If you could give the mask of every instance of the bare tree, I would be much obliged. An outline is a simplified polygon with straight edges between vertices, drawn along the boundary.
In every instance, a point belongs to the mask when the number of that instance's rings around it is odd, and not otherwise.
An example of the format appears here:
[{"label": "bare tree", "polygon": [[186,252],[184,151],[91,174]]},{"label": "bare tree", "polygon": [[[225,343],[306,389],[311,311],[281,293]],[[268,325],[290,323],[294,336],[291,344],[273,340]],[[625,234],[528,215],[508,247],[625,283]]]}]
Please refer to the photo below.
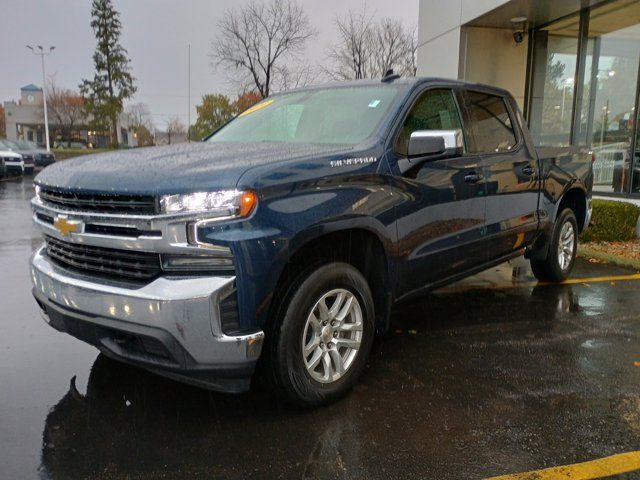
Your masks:
[{"label": "bare tree", "polygon": [[417,76],[417,57],[418,45],[417,26],[414,26],[407,38],[407,43],[409,51],[405,57],[405,64],[404,71],[407,76]]},{"label": "bare tree", "polygon": [[373,17],[368,15],[365,8],[360,14],[356,14],[350,10],[345,18],[336,18],[335,22],[338,29],[338,42],[330,48],[327,55],[332,64],[325,72],[335,80],[359,79],[370,78],[371,61],[374,51],[374,34]]},{"label": "bare tree", "polygon": [[84,100],[80,94],[71,90],[60,88],[56,83],[54,76],[50,76],[48,80],[48,84],[46,88],[48,112],[52,119],[52,123],[61,130],[63,139],[67,141],[67,145],[70,146],[72,130],[85,120],[84,111]]},{"label": "bare tree", "polygon": [[359,13],[350,12],[343,18],[336,18],[335,22],[339,33],[339,40],[328,49],[327,55],[330,65],[325,70],[330,77],[336,80],[371,78],[381,77],[390,69],[403,76],[415,76],[415,53],[417,49],[417,42],[415,38],[415,33],[405,28],[400,21],[386,17],[376,22],[373,16],[366,13],[366,9]]},{"label": "bare tree", "polygon": [[280,80],[279,85],[280,90],[287,90],[304,87],[318,81],[318,79],[324,74],[321,70],[310,65],[302,66],[297,66],[289,67],[284,65],[277,68]]},{"label": "bare tree", "polygon": [[128,127],[134,131],[134,137],[136,140],[138,146],[149,146],[154,144],[153,132],[155,128],[148,105],[139,101],[138,103],[130,104],[125,108],[125,112],[128,122]]},{"label": "bare tree", "polygon": [[152,130],[153,128],[153,123],[151,119],[151,114],[147,104],[140,102],[139,103],[131,104],[126,107],[125,112],[128,118],[129,126],[135,129],[142,127]]},{"label": "bare tree", "polygon": [[180,137],[186,135],[186,127],[179,118],[176,116],[170,118],[167,122],[166,132],[168,141],[168,145],[172,143],[172,136],[174,139],[174,144],[177,137]]},{"label": "bare tree", "polygon": [[375,51],[372,57],[372,67],[371,72],[373,77],[379,77],[385,74],[388,70],[393,69],[397,73],[404,76],[415,75],[411,71],[407,61],[413,56],[412,47],[412,34],[407,31],[401,21],[386,17],[381,19],[374,29],[375,33],[374,39]]},{"label": "bare tree", "polygon": [[250,90],[249,85],[256,89],[263,98],[268,96],[275,86],[283,82],[283,76],[289,73],[288,69],[283,68],[285,63],[292,64],[304,50],[306,41],[315,34],[302,7],[293,0],[271,0],[268,4],[254,0],[249,3],[236,9],[227,10],[218,24],[220,32],[213,44],[211,56],[215,67],[223,67],[233,74],[233,80],[241,90]]}]

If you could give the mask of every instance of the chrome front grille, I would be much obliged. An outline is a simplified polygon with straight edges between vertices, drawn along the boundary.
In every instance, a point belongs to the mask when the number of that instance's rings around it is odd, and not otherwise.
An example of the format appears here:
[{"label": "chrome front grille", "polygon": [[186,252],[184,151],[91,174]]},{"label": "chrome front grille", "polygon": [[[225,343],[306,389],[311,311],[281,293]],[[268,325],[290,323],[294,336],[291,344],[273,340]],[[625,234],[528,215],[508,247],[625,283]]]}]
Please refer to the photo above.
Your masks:
[{"label": "chrome front grille", "polygon": [[42,188],[39,192],[40,199],[46,204],[72,211],[107,213],[122,213],[140,215],[152,215],[158,213],[156,198],[152,196],[136,195],[112,194],[95,194],[79,193],[60,191],[46,188]]},{"label": "chrome front grille", "polygon": [[[142,236],[149,237],[161,238],[163,233],[159,230],[143,230],[136,227],[105,224],[93,223],[87,223],[84,229],[84,233],[98,235],[124,237],[137,238]],[[35,215],[37,219],[50,225],[54,225],[54,219],[52,216],[38,212]]]},{"label": "chrome front grille", "polygon": [[[51,263],[68,270],[80,272],[108,281],[119,280],[124,284],[138,285],[151,282],[161,276],[171,277],[214,276],[235,276],[233,255],[229,247],[220,245],[195,246],[188,242],[188,225],[194,218],[159,215],[113,214],[100,212],[72,211],[43,200],[43,187],[32,201],[33,217],[36,224],[43,232],[46,243],[43,253]],[[67,227],[70,223],[78,227],[67,233]]]},{"label": "chrome front grille", "polygon": [[148,280],[160,274],[161,270],[159,253],[114,249],[67,242],[45,235],[46,249],[47,255],[55,262],[65,267],[100,276],[139,280]]}]

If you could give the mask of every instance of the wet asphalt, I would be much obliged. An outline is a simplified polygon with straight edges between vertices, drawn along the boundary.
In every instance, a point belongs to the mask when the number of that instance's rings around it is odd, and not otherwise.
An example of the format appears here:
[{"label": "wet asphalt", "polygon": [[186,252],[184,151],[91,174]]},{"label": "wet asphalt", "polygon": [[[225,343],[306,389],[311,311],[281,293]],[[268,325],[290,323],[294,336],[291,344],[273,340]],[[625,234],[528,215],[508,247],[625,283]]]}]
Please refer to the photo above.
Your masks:
[{"label": "wet asphalt", "polygon": [[[25,179],[0,182],[0,209],[3,227],[0,242],[0,479],[53,478],[57,479],[246,478],[367,478],[474,479],[584,461],[639,448],[640,430],[640,359],[640,281],[605,281],[539,286],[525,273],[514,284],[510,264],[477,276],[418,301],[394,308],[392,332],[377,342],[363,380],[349,396],[326,408],[304,412],[279,403],[260,387],[242,395],[222,395],[179,384],[105,358],[94,349],[49,327],[41,320],[36,303],[31,298],[27,259],[41,240],[30,219],[31,182]],[[573,278],[629,274],[633,271],[579,260]],[[639,472],[617,478],[640,478]]]}]

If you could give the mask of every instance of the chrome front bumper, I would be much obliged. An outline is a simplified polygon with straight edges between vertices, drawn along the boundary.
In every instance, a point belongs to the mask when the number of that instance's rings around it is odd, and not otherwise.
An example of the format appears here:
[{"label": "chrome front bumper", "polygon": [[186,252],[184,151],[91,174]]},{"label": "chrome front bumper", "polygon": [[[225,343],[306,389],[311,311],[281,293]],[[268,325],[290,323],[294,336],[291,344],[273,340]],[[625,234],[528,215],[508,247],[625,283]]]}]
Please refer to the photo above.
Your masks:
[{"label": "chrome front bumper", "polygon": [[144,367],[163,375],[217,390],[238,392],[248,389],[250,377],[260,354],[264,335],[262,331],[236,336],[228,336],[222,331],[219,312],[219,302],[233,290],[234,277],[158,278],[139,288],[129,288],[103,283],[99,280],[62,269],[49,260],[42,247],[31,257],[31,273],[34,295],[43,309],[45,318],[53,327],[71,334],[98,347],[105,355]]}]

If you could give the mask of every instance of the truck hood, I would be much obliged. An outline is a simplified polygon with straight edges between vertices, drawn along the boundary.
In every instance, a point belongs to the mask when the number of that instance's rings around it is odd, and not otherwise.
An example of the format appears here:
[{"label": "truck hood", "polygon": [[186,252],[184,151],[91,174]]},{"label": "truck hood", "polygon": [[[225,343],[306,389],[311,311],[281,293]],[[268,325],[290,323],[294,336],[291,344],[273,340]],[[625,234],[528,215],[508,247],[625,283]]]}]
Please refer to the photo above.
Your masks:
[{"label": "truck hood", "polygon": [[74,159],[58,162],[44,169],[35,179],[36,184],[60,189],[97,193],[125,193],[147,195],[154,195],[234,188],[242,174],[252,167],[330,155],[350,151],[351,147],[331,145],[274,143],[267,142],[249,143],[225,143],[199,142],[195,143],[114,151],[109,153],[89,155]]}]

